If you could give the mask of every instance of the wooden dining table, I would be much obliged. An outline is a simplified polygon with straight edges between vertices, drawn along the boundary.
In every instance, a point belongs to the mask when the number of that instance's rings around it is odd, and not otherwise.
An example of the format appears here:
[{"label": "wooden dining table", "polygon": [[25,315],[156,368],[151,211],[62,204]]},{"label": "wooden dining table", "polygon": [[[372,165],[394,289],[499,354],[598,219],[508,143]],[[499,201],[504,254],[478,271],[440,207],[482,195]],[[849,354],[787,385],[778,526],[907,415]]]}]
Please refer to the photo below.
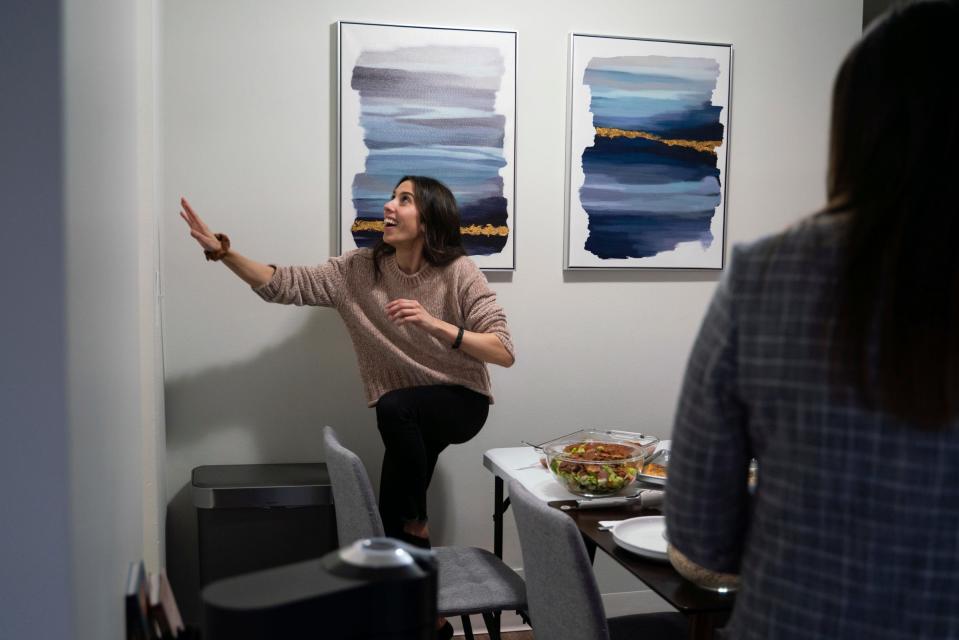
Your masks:
[{"label": "wooden dining table", "polygon": [[582,535],[591,559],[595,557],[595,549],[600,549],[678,611],[686,615],[690,623],[690,639],[711,640],[728,619],[735,600],[734,592],[718,592],[701,588],[685,579],[667,562],[641,557],[617,545],[611,532],[600,528],[600,522],[617,521],[648,515],[659,515],[658,511],[644,509],[637,505],[583,509],[577,507],[576,497],[558,484],[539,462],[539,454],[532,447],[513,447],[488,450],[484,455],[484,466],[494,475],[494,553],[502,558],[503,517],[509,506],[509,498],[505,494],[505,481],[519,481],[536,496],[555,508],[560,509],[572,518]]}]

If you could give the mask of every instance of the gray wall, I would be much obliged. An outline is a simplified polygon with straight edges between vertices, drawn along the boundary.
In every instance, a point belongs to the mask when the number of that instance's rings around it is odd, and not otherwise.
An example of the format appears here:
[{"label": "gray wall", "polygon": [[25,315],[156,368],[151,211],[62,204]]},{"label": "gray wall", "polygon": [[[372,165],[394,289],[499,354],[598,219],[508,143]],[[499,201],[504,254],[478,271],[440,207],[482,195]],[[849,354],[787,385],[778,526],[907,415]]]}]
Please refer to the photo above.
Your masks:
[{"label": "gray wall", "polygon": [[0,235],[0,267],[10,285],[0,318],[0,482],[5,495],[0,536],[0,638],[11,639],[44,637],[73,638],[69,480],[69,453],[66,384],[66,277],[62,247],[65,241],[62,176],[61,25],[58,1],[13,0],[0,3],[0,69],[5,95],[0,101],[0,209],[3,213],[3,231]]},{"label": "gray wall", "polygon": [[[455,3],[431,0],[410,4],[362,0],[278,0],[168,0],[161,20],[163,263],[167,430],[168,562],[181,586],[195,586],[194,514],[189,497],[190,469],[203,464],[322,460],[320,426],[334,425],[378,480],[381,449],[372,411],[365,408],[358,372],[346,332],[333,311],[266,306],[222,266],[206,263],[175,213],[179,196],[185,193],[214,228],[229,233],[236,249],[258,259],[283,263],[316,263],[330,256],[335,127],[331,83],[335,53],[331,25],[341,20],[518,30],[517,197],[517,270],[490,277],[510,320],[519,359],[513,369],[492,371],[496,401],[485,430],[470,443],[452,448],[441,458],[430,500],[433,531],[441,543],[490,545],[492,480],[480,463],[486,449],[545,439],[585,426],[618,425],[668,437],[686,356],[718,277],[716,272],[562,273],[567,34],[577,32],[733,43],[734,51],[726,246],[783,228],[823,204],[829,93],[838,62],[860,32],[862,1],[640,0]],[[637,582],[601,558],[597,566],[605,593],[637,590]],[[516,567],[521,560],[514,532],[508,528],[506,559]]]}]

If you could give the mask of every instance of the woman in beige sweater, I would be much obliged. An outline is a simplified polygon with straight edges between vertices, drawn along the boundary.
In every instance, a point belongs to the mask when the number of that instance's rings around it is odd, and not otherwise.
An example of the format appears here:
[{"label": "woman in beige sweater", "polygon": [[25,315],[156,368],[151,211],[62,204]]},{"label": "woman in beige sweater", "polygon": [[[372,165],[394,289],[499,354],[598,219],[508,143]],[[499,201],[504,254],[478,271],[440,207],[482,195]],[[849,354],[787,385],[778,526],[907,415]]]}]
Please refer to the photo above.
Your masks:
[{"label": "woman in beige sweater", "polygon": [[515,361],[505,315],[483,275],[465,253],[460,236],[460,220],[454,196],[442,183],[430,178],[406,176],[395,186],[391,200],[384,205],[384,235],[374,248],[352,250],[316,266],[277,267],[252,260],[234,251],[225,235],[212,233],[184,198],[181,214],[209,260],[220,260],[267,302],[334,307],[342,316],[354,345],[369,405],[376,408],[378,427],[385,445],[379,505],[387,535],[429,547],[426,493],[439,453],[448,445],[464,442],[476,435],[485,422],[492,397],[486,362],[508,367]]}]

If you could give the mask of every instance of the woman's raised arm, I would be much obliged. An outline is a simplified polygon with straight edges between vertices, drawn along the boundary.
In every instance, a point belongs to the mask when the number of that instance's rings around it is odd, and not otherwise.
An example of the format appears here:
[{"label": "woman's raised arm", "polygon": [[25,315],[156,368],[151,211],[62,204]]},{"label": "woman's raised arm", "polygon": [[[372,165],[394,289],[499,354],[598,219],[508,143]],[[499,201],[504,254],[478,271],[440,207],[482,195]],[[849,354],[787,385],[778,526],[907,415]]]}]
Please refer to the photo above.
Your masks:
[{"label": "woman's raised arm", "polygon": [[217,237],[195,212],[185,198],[181,198],[181,217],[186,221],[190,228],[190,234],[200,245],[208,256],[225,251],[219,258],[226,266],[245,282],[254,288],[262,286],[270,282],[276,269],[272,266],[250,259],[230,249],[228,241],[223,241],[224,236]]}]

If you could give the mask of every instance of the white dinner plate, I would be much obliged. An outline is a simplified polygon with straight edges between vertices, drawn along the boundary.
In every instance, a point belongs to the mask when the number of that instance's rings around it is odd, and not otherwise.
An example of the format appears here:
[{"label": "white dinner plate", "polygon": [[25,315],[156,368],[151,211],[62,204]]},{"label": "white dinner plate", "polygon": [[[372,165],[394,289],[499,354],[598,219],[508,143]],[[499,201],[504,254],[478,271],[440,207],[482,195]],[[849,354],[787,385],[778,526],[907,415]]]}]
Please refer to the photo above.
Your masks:
[{"label": "white dinner plate", "polygon": [[663,561],[667,561],[667,546],[665,516],[641,516],[622,521],[615,526],[611,532],[616,544],[626,550],[644,557]]}]

